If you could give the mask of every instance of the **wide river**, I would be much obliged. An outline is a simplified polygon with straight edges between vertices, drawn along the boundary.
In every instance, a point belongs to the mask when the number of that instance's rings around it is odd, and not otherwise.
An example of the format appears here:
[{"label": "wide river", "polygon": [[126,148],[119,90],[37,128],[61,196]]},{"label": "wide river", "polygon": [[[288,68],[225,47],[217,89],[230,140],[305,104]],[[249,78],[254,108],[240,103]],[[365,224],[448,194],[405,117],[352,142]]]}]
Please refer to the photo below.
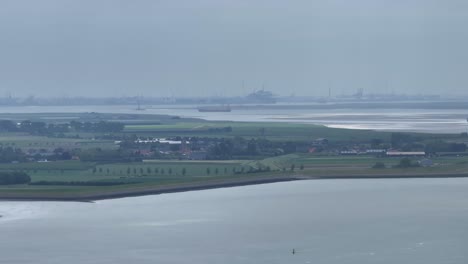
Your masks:
[{"label": "wide river", "polygon": [[42,106],[0,107],[0,113],[70,113],[85,112],[118,113],[159,114],[198,118],[217,121],[283,122],[322,124],[329,127],[355,129],[369,129],[387,131],[405,131],[435,133],[459,133],[468,131],[468,125],[467,121],[468,111],[464,109],[389,109],[382,108],[372,109],[286,109],[279,106],[266,109],[236,108],[231,112],[227,113],[201,113],[197,111],[196,106],[163,106],[148,108],[144,111],[137,111],[133,105],[113,105],[109,106]]},{"label": "wide river", "polygon": [[44,202],[0,202],[0,263],[10,264],[23,263],[45,264],[134,263],[255,263],[329,263],[352,264],[379,263],[468,264],[468,179],[454,179],[313,180],[219,189],[100,201],[96,203]]}]

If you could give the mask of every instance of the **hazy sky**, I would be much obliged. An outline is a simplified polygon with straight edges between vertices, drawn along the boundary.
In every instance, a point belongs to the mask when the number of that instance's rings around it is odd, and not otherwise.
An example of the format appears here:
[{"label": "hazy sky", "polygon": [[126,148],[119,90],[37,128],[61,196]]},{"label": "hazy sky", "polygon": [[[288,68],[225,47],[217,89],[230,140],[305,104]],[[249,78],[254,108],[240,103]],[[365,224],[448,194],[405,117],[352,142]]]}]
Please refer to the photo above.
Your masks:
[{"label": "hazy sky", "polygon": [[14,95],[59,96],[86,95],[90,96],[157,95],[240,95],[262,87],[282,95],[296,94],[319,95],[327,94],[329,84],[334,94],[350,93],[361,87],[366,92],[449,93],[468,93],[468,1],[464,0],[302,0],[265,1],[243,0],[125,0],[0,0],[0,97],[9,91]]}]

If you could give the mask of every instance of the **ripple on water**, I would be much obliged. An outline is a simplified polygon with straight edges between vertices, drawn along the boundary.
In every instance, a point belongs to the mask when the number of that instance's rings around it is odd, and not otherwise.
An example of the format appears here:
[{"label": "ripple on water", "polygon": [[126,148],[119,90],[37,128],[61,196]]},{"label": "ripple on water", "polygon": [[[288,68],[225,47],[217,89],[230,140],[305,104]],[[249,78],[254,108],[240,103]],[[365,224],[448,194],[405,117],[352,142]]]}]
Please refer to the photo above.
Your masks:
[{"label": "ripple on water", "polygon": [[43,216],[46,212],[46,208],[41,205],[43,204],[36,203],[12,202],[0,202],[0,223],[9,221],[13,221],[26,219],[37,218]]}]

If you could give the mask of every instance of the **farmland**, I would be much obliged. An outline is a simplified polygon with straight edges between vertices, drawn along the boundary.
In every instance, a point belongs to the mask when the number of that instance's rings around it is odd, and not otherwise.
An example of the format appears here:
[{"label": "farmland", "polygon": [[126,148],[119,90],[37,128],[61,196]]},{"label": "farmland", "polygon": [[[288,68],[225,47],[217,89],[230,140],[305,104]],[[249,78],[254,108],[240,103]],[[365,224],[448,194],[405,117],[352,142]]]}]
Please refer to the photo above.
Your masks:
[{"label": "farmland", "polygon": [[[6,126],[0,132],[0,143],[2,157],[0,172],[25,172],[30,178],[29,184],[6,185],[0,186],[0,198],[11,199],[92,199],[105,194],[113,197],[133,194],[230,186],[296,179],[382,177],[461,177],[468,176],[468,159],[465,155],[465,135],[443,135],[410,133],[402,134],[364,130],[338,129],[309,124],[281,123],[218,122],[167,116],[86,113],[78,114],[47,113],[26,115],[2,114],[0,117],[13,121],[2,123]],[[431,154],[431,166],[418,166],[422,157],[414,157],[405,162],[408,166],[401,166],[401,158],[364,153],[366,148],[391,148],[411,150],[440,149],[449,156]],[[362,152],[352,156],[340,155],[340,151],[351,149]],[[39,130],[28,130],[24,125],[41,127]],[[121,130],[115,131],[115,125],[121,125]],[[107,126],[114,130],[105,131]]]},{"label": "farmland", "polygon": [[[279,157],[260,160],[230,161],[225,162],[219,161],[172,161],[156,160],[134,163],[99,164],[76,161],[20,164],[4,164],[0,165],[0,171],[24,171],[31,175],[31,185],[17,185],[0,187],[0,193],[3,198],[19,198],[24,197],[39,198],[43,197],[52,198],[92,197],[101,193],[110,193],[114,194],[130,192],[143,189],[147,190],[156,189],[161,190],[165,188],[188,184],[195,184],[208,185],[214,182],[223,183],[250,181],[257,179],[301,179],[354,177],[397,177],[466,176],[468,169],[468,158],[462,157],[456,159],[450,158],[440,158],[435,160],[439,166],[431,168],[419,168],[401,169],[391,167],[398,163],[398,159],[366,157],[351,157],[341,158],[307,155],[287,155]],[[384,169],[373,169],[372,165],[379,161],[385,163],[388,167]],[[47,182],[54,184],[40,184]],[[110,183],[102,185],[98,183]]]}]

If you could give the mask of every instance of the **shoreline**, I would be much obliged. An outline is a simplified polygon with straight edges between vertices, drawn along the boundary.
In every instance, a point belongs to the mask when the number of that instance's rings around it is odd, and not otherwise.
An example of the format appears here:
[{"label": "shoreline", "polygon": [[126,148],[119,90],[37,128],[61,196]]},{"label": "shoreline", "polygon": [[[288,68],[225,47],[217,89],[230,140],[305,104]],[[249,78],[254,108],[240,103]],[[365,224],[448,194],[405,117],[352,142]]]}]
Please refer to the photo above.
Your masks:
[{"label": "shoreline", "polygon": [[9,195],[0,194],[0,202],[5,201],[44,201],[67,202],[85,202],[92,203],[96,201],[114,199],[174,193],[236,187],[265,184],[274,183],[295,181],[308,180],[329,180],[352,179],[412,179],[417,178],[421,179],[430,178],[468,178],[468,174],[461,173],[459,174],[421,174],[405,175],[397,174],[375,175],[354,175],[342,176],[344,175],[326,176],[294,175],[288,176],[267,176],[247,179],[243,178],[215,180],[203,182],[174,184],[161,186],[140,186],[136,187],[130,186],[126,189],[112,191],[99,193],[82,194],[66,196],[41,194],[23,195],[16,195],[13,193]]},{"label": "shoreline", "polygon": [[96,201],[114,199],[164,194],[215,189],[237,187],[282,182],[294,181],[303,179],[295,177],[282,176],[282,177],[275,176],[273,177],[261,177],[253,179],[240,179],[218,180],[194,183],[185,183],[157,186],[145,186],[132,188],[132,186],[130,186],[126,189],[115,191],[105,192],[94,194],[76,195],[68,197],[63,197],[44,194],[45,195],[20,195],[16,196],[15,194],[7,195],[0,194],[0,201],[46,201],[69,202],[85,202],[92,203]]}]

